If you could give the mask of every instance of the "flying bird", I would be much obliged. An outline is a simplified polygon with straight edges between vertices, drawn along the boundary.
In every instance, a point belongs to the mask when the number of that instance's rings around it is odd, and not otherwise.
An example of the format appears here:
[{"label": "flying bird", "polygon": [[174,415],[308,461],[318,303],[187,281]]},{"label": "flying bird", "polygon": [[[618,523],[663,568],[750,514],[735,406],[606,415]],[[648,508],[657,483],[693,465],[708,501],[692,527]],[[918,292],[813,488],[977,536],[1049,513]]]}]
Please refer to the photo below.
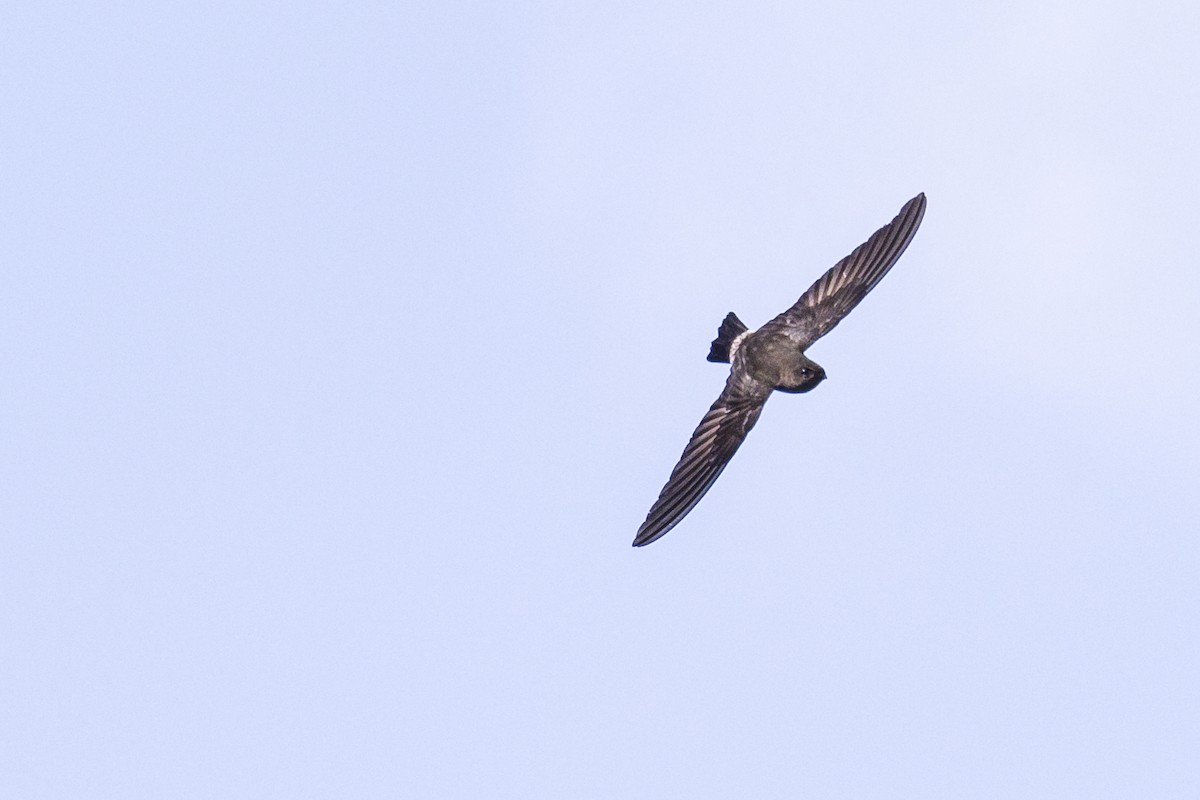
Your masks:
[{"label": "flying bird", "polygon": [[902,255],[917,231],[927,204],[923,193],[906,202],[896,217],[824,274],[790,308],[753,332],[731,311],[721,323],[707,360],[731,365],[730,375],[720,396],[704,416],[633,541],[633,546],[644,546],[662,537],[682,520],[712,486],[756,422],[771,392],[802,393],[813,390],[826,376],[824,369],[805,355],[807,348],[830,331],[870,292]]}]

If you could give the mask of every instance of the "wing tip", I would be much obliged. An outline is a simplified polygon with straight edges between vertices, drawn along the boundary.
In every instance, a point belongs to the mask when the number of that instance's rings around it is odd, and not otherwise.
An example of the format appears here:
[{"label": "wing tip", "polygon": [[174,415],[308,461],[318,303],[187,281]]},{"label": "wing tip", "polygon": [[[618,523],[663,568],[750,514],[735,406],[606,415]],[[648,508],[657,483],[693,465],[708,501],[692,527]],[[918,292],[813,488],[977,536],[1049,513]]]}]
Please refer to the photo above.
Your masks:
[{"label": "wing tip", "polygon": [[665,534],[670,528],[670,526],[665,529],[657,530],[643,526],[636,535],[631,545],[636,548],[645,546],[655,541]]},{"label": "wing tip", "polygon": [[905,203],[891,223],[882,230],[892,229],[899,240],[892,244],[899,244],[888,268],[897,261],[913,238],[923,219],[926,208],[926,196],[924,192],[920,192]]}]

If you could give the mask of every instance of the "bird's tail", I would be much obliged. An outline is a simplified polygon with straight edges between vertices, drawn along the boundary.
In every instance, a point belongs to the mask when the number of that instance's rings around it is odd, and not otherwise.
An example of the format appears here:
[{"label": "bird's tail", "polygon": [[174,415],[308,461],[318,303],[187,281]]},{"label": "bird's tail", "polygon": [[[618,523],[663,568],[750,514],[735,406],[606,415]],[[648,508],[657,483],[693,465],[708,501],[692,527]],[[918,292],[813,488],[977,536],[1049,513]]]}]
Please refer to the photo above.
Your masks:
[{"label": "bird's tail", "polygon": [[712,342],[707,361],[721,363],[731,363],[731,349],[736,337],[748,331],[748,327],[731,311],[720,325],[717,338]]}]

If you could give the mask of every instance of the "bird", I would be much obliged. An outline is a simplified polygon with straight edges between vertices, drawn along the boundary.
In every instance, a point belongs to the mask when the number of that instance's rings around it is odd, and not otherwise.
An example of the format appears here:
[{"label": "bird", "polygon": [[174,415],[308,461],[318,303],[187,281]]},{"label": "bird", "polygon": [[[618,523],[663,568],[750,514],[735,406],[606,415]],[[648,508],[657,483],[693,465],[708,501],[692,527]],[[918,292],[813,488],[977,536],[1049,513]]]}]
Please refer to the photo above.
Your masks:
[{"label": "bird", "polygon": [[895,218],[821,276],[792,306],[753,332],[731,311],[721,323],[706,360],[730,365],[730,374],[723,391],[704,416],[634,538],[633,546],[642,547],[659,539],[680,523],[712,486],[757,421],[769,396],[775,391],[798,394],[811,391],[826,378],[826,371],[804,353],[811,345],[834,328],[867,295],[899,259],[917,232],[927,206],[924,192],[906,202]]}]

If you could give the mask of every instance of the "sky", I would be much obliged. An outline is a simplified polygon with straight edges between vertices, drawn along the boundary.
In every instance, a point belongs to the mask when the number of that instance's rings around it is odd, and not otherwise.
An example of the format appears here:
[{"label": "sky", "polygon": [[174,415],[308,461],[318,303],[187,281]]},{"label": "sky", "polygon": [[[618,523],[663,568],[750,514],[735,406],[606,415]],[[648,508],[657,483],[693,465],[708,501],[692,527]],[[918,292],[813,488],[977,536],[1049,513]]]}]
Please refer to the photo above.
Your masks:
[{"label": "sky", "polygon": [[[1200,796],[1200,376],[1200,285],[1195,232],[1200,207],[1200,7],[1187,2],[505,3],[17,3],[0,13],[0,797],[31,798],[1192,798]],[[727,372],[704,357],[725,313],[762,325],[922,190],[929,200],[922,228],[898,265],[839,328],[808,351],[830,377],[810,395],[776,395],[718,484],[677,528],[646,549],[629,543]]]}]

